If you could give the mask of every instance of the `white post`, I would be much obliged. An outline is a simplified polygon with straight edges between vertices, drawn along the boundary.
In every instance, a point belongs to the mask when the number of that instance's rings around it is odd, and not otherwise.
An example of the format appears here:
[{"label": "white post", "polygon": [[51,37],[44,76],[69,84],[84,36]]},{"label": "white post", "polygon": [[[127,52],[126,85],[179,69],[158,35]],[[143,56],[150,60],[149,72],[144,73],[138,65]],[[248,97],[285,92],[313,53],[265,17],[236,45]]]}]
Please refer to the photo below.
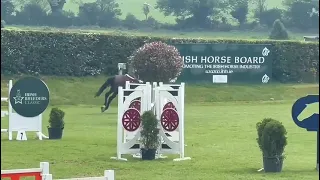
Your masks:
[{"label": "white post", "polygon": [[181,97],[180,100],[180,107],[179,105],[180,109],[180,121],[181,119],[180,125],[181,127],[179,131],[180,135],[180,142],[181,140],[180,147],[180,158],[184,158],[185,154],[184,153],[184,107],[185,101],[184,103],[185,91],[184,93],[185,88],[184,83],[181,83],[181,85],[179,89],[180,90],[179,95]]},{"label": "white post", "polygon": [[[146,82],[146,88],[145,86],[144,91],[143,95],[144,94],[146,99],[145,100],[144,102],[146,102],[146,109],[147,111],[152,110],[152,104],[151,106],[152,100],[152,88],[150,82]],[[141,114],[142,116],[142,113]]]},{"label": "white post", "polygon": [[155,116],[157,117],[156,112],[157,114],[156,109],[157,106],[156,105],[157,100],[156,102],[156,97],[155,93],[156,95],[157,82],[153,82],[151,90],[151,108]]},{"label": "white post", "polygon": [[123,142],[123,130],[120,122],[122,121],[123,107],[123,100],[124,94],[123,89],[122,87],[118,87],[118,114],[117,131],[117,158],[120,159],[121,159],[121,145]]},{"label": "white post", "polygon": [[118,63],[118,69],[119,73],[118,71],[119,75],[123,75],[123,70],[126,69],[126,63]]},{"label": "white post", "polygon": [[43,176],[42,175],[42,180],[53,180],[52,174],[47,174]]},{"label": "white post", "polygon": [[106,180],[115,180],[115,175],[114,170],[105,170],[104,172],[104,176]]},{"label": "white post", "polygon": [[51,176],[49,168],[49,163],[47,162],[40,162],[40,169],[42,170],[41,174],[42,178],[42,180],[52,180],[52,174]]},{"label": "white post", "polygon": [[179,94],[180,100],[178,108],[179,114],[180,123],[179,126],[179,138],[180,154],[180,158],[174,159],[174,161],[190,160],[192,158],[188,157],[185,157],[184,146],[185,148],[184,137],[184,113],[185,89],[185,83],[181,83],[181,85],[179,89]]},{"label": "white post", "polygon": [[[9,89],[8,96],[8,109],[9,107],[8,111],[9,115],[8,118],[9,120],[10,121],[10,116],[11,116],[13,112],[12,113],[12,108],[10,100],[10,92],[12,88],[13,84],[11,79],[9,82],[9,84],[8,91]],[[8,132],[9,138],[8,136],[9,140],[12,140],[12,130],[10,129],[10,125],[9,125]],[[9,124],[11,123],[9,121]]]},{"label": "white post", "polygon": [[128,81],[126,81],[125,85],[125,89],[130,89],[130,82]]},{"label": "white post", "polygon": [[40,168],[42,169],[42,173],[45,174],[50,174],[49,169],[49,163],[47,162],[40,162]]},{"label": "white post", "polygon": [[117,153],[116,157],[111,157],[111,159],[127,161],[127,159],[121,157],[121,151],[122,153],[121,146],[123,143],[125,137],[124,134],[121,121],[122,123],[123,107],[123,100],[124,94],[122,86],[118,87],[118,111],[117,128]]}]

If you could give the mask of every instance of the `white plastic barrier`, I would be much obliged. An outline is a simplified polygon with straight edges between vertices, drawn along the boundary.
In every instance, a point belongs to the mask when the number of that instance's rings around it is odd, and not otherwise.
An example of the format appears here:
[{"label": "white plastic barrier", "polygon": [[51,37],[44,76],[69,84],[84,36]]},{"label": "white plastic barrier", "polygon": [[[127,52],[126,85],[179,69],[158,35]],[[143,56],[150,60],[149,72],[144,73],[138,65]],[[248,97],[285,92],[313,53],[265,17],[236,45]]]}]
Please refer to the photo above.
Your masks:
[{"label": "white plastic barrier", "polygon": [[[164,84],[160,82],[158,87],[155,88],[155,108],[157,119],[161,120],[160,121],[160,135],[164,144],[159,147],[158,152],[160,154],[179,154],[179,158],[174,159],[174,161],[188,160],[192,159],[189,157],[185,157],[185,153],[184,130],[184,109],[185,83],[178,84],[172,85],[174,84]],[[177,115],[178,119],[170,119],[162,118],[168,113]],[[175,107],[167,106],[169,102]]]},{"label": "white plastic barrier", "polygon": [[13,111],[13,109],[10,102],[9,95],[11,89],[13,85],[11,80],[10,79],[8,86],[8,97],[1,97],[1,101],[9,102],[8,103],[8,111],[3,111],[2,110],[1,115],[8,115],[9,123],[8,129],[1,129],[1,132],[7,132],[9,135],[9,140],[12,140],[12,133],[14,132],[18,132],[16,140],[27,140],[26,132],[30,131],[35,132],[39,139],[40,141],[44,138],[49,138],[43,134],[42,131],[42,113],[38,116],[34,117],[24,117]]},{"label": "white plastic barrier", "polygon": [[[112,159],[122,160],[126,161],[128,159],[122,158],[122,154],[132,154],[136,157],[140,157],[140,145],[139,141],[141,128],[140,127],[141,122],[140,117],[146,110],[153,110],[159,120],[160,135],[162,140],[162,144],[158,149],[157,158],[166,158],[161,154],[180,154],[179,158],[174,159],[174,161],[188,160],[192,158],[188,157],[185,157],[184,148],[184,83],[173,85],[166,85],[162,83],[158,86],[155,82],[152,89],[150,83],[140,84],[135,84],[127,82],[125,88],[119,87],[118,92],[118,115],[117,138],[117,157],[112,157]],[[166,116],[172,113],[174,119],[170,119],[172,116]],[[140,97],[140,101],[136,99]],[[169,101],[172,104],[168,104]]]}]

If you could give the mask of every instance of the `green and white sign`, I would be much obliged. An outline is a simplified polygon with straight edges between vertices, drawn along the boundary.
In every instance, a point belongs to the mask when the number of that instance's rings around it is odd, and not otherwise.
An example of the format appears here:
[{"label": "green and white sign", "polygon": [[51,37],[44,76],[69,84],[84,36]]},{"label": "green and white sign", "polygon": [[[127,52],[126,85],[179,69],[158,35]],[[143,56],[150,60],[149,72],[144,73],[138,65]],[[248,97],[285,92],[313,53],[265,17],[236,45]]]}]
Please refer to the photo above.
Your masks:
[{"label": "green and white sign", "polygon": [[269,83],[272,76],[272,58],[271,45],[267,44],[173,44],[179,51],[184,61],[184,68],[182,74],[178,77],[178,81],[191,82],[224,83]]},{"label": "green and white sign", "polygon": [[13,86],[10,91],[10,103],[13,109],[20,115],[24,117],[34,117],[39,115],[44,112],[47,107],[48,107],[49,101],[49,91],[47,85],[41,80],[37,78],[33,77],[27,77],[17,81]]}]

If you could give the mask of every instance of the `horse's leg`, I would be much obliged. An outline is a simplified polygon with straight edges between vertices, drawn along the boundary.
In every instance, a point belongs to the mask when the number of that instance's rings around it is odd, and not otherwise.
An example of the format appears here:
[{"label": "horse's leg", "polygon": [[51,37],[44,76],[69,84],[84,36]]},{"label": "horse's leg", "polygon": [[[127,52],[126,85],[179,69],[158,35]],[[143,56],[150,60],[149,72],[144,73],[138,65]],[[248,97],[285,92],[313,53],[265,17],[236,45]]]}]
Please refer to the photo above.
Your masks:
[{"label": "horse's leg", "polygon": [[116,92],[114,92],[108,99],[108,101],[106,105],[106,111],[108,109],[110,104],[115,97],[116,97],[118,93]]},{"label": "horse's leg", "polygon": [[105,95],[105,100],[104,104],[101,108],[101,112],[104,112],[107,108],[106,107],[108,103],[108,97],[109,97],[112,92],[113,94],[112,88],[110,88],[110,89]]},{"label": "horse's leg", "polygon": [[116,77],[110,77],[112,78],[108,78],[104,84],[99,88],[98,93],[97,91],[94,97],[96,97],[100,96],[100,95],[108,86],[112,86],[114,84],[115,78]]}]

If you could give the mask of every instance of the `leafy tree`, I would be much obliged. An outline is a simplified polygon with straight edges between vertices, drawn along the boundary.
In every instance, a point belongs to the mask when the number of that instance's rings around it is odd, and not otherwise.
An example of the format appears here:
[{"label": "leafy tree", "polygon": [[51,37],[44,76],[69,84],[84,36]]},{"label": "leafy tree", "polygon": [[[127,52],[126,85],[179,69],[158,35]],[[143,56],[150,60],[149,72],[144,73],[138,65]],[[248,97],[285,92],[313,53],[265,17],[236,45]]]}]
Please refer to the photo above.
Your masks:
[{"label": "leafy tree", "polygon": [[273,27],[269,36],[270,39],[283,40],[285,40],[289,39],[288,33],[282,22],[278,19],[274,21]]},{"label": "leafy tree", "polygon": [[254,0],[252,1],[256,6],[256,8],[254,10],[254,17],[260,20],[261,22],[261,16],[264,11],[266,11],[266,0]]},{"label": "leafy tree", "polygon": [[117,18],[117,17],[121,15],[121,9],[119,8],[119,4],[114,1],[116,0],[97,0],[96,2],[90,3],[85,3],[79,6],[79,12],[78,16],[81,22],[85,25],[98,25],[102,27],[105,27],[115,25]]},{"label": "leafy tree", "polygon": [[145,4],[144,2],[143,7],[142,9],[145,16],[146,21],[148,18],[149,12],[150,14],[150,9],[151,5],[146,3]]},{"label": "leafy tree", "polygon": [[23,7],[28,4],[36,4],[40,6],[44,11],[49,12],[51,11],[51,13],[56,14],[58,13],[61,14],[63,13],[63,7],[66,2],[66,0],[15,0],[15,5],[18,7]]},{"label": "leafy tree", "polygon": [[233,6],[232,9],[231,14],[233,18],[237,19],[240,25],[240,26],[244,24],[245,22],[246,24],[248,11],[249,10],[248,5],[248,0],[237,0],[239,1],[235,1],[237,2],[231,6]]},{"label": "leafy tree", "polygon": [[128,13],[126,16],[126,17],[123,21],[124,28],[125,27],[129,29],[136,29],[140,26],[138,25],[141,24],[139,20],[131,13]]},{"label": "leafy tree", "polygon": [[156,20],[156,19],[151,16],[149,16],[147,20],[143,21],[143,24],[147,27],[155,29],[157,29],[161,28],[161,23]]},{"label": "leafy tree", "polygon": [[98,19],[100,12],[96,3],[84,3],[84,4],[79,6],[79,10],[78,17],[81,22],[80,24],[87,25],[97,25],[98,21]]},{"label": "leafy tree", "polygon": [[74,25],[75,15],[72,11],[65,11],[63,10],[62,12],[52,13],[48,15],[48,25],[54,26],[57,27],[68,27],[72,25]]},{"label": "leafy tree", "polygon": [[312,12],[312,8],[320,9],[319,8],[319,3],[314,3],[309,0],[286,0],[282,3],[287,7],[286,15],[289,20],[290,25],[301,29],[318,28],[319,26],[319,17],[317,16],[311,16],[310,18],[310,13]]},{"label": "leafy tree", "polygon": [[191,19],[192,19],[193,24],[191,25],[198,27],[206,27],[211,17],[218,14],[219,12],[225,10],[223,9],[227,7],[227,2],[222,0],[157,0],[156,8],[163,12],[165,16],[171,15],[176,16],[178,20]]},{"label": "leafy tree", "polygon": [[260,23],[264,25],[267,25],[268,27],[272,27],[275,20],[280,19],[282,19],[283,13],[284,13],[282,9],[274,8],[272,9],[266,10],[260,14]]},{"label": "leafy tree", "polygon": [[15,23],[19,24],[28,25],[32,25],[36,26],[47,25],[47,12],[38,4],[32,3],[28,3],[30,4],[26,4],[21,10],[16,12],[15,21]]},{"label": "leafy tree", "polygon": [[63,12],[63,7],[66,2],[66,0],[48,0],[48,1],[50,5],[52,14],[62,14]]},{"label": "leafy tree", "polygon": [[12,0],[1,0],[1,19],[6,20],[4,21],[8,21],[8,18],[9,20],[15,10],[14,4],[13,4]]},{"label": "leafy tree", "polygon": [[15,0],[13,1],[14,5],[18,11],[20,11],[26,6],[31,4],[36,5],[40,7],[42,9],[47,13],[51,11],[50,6],[50,4],[48,0]]}]

